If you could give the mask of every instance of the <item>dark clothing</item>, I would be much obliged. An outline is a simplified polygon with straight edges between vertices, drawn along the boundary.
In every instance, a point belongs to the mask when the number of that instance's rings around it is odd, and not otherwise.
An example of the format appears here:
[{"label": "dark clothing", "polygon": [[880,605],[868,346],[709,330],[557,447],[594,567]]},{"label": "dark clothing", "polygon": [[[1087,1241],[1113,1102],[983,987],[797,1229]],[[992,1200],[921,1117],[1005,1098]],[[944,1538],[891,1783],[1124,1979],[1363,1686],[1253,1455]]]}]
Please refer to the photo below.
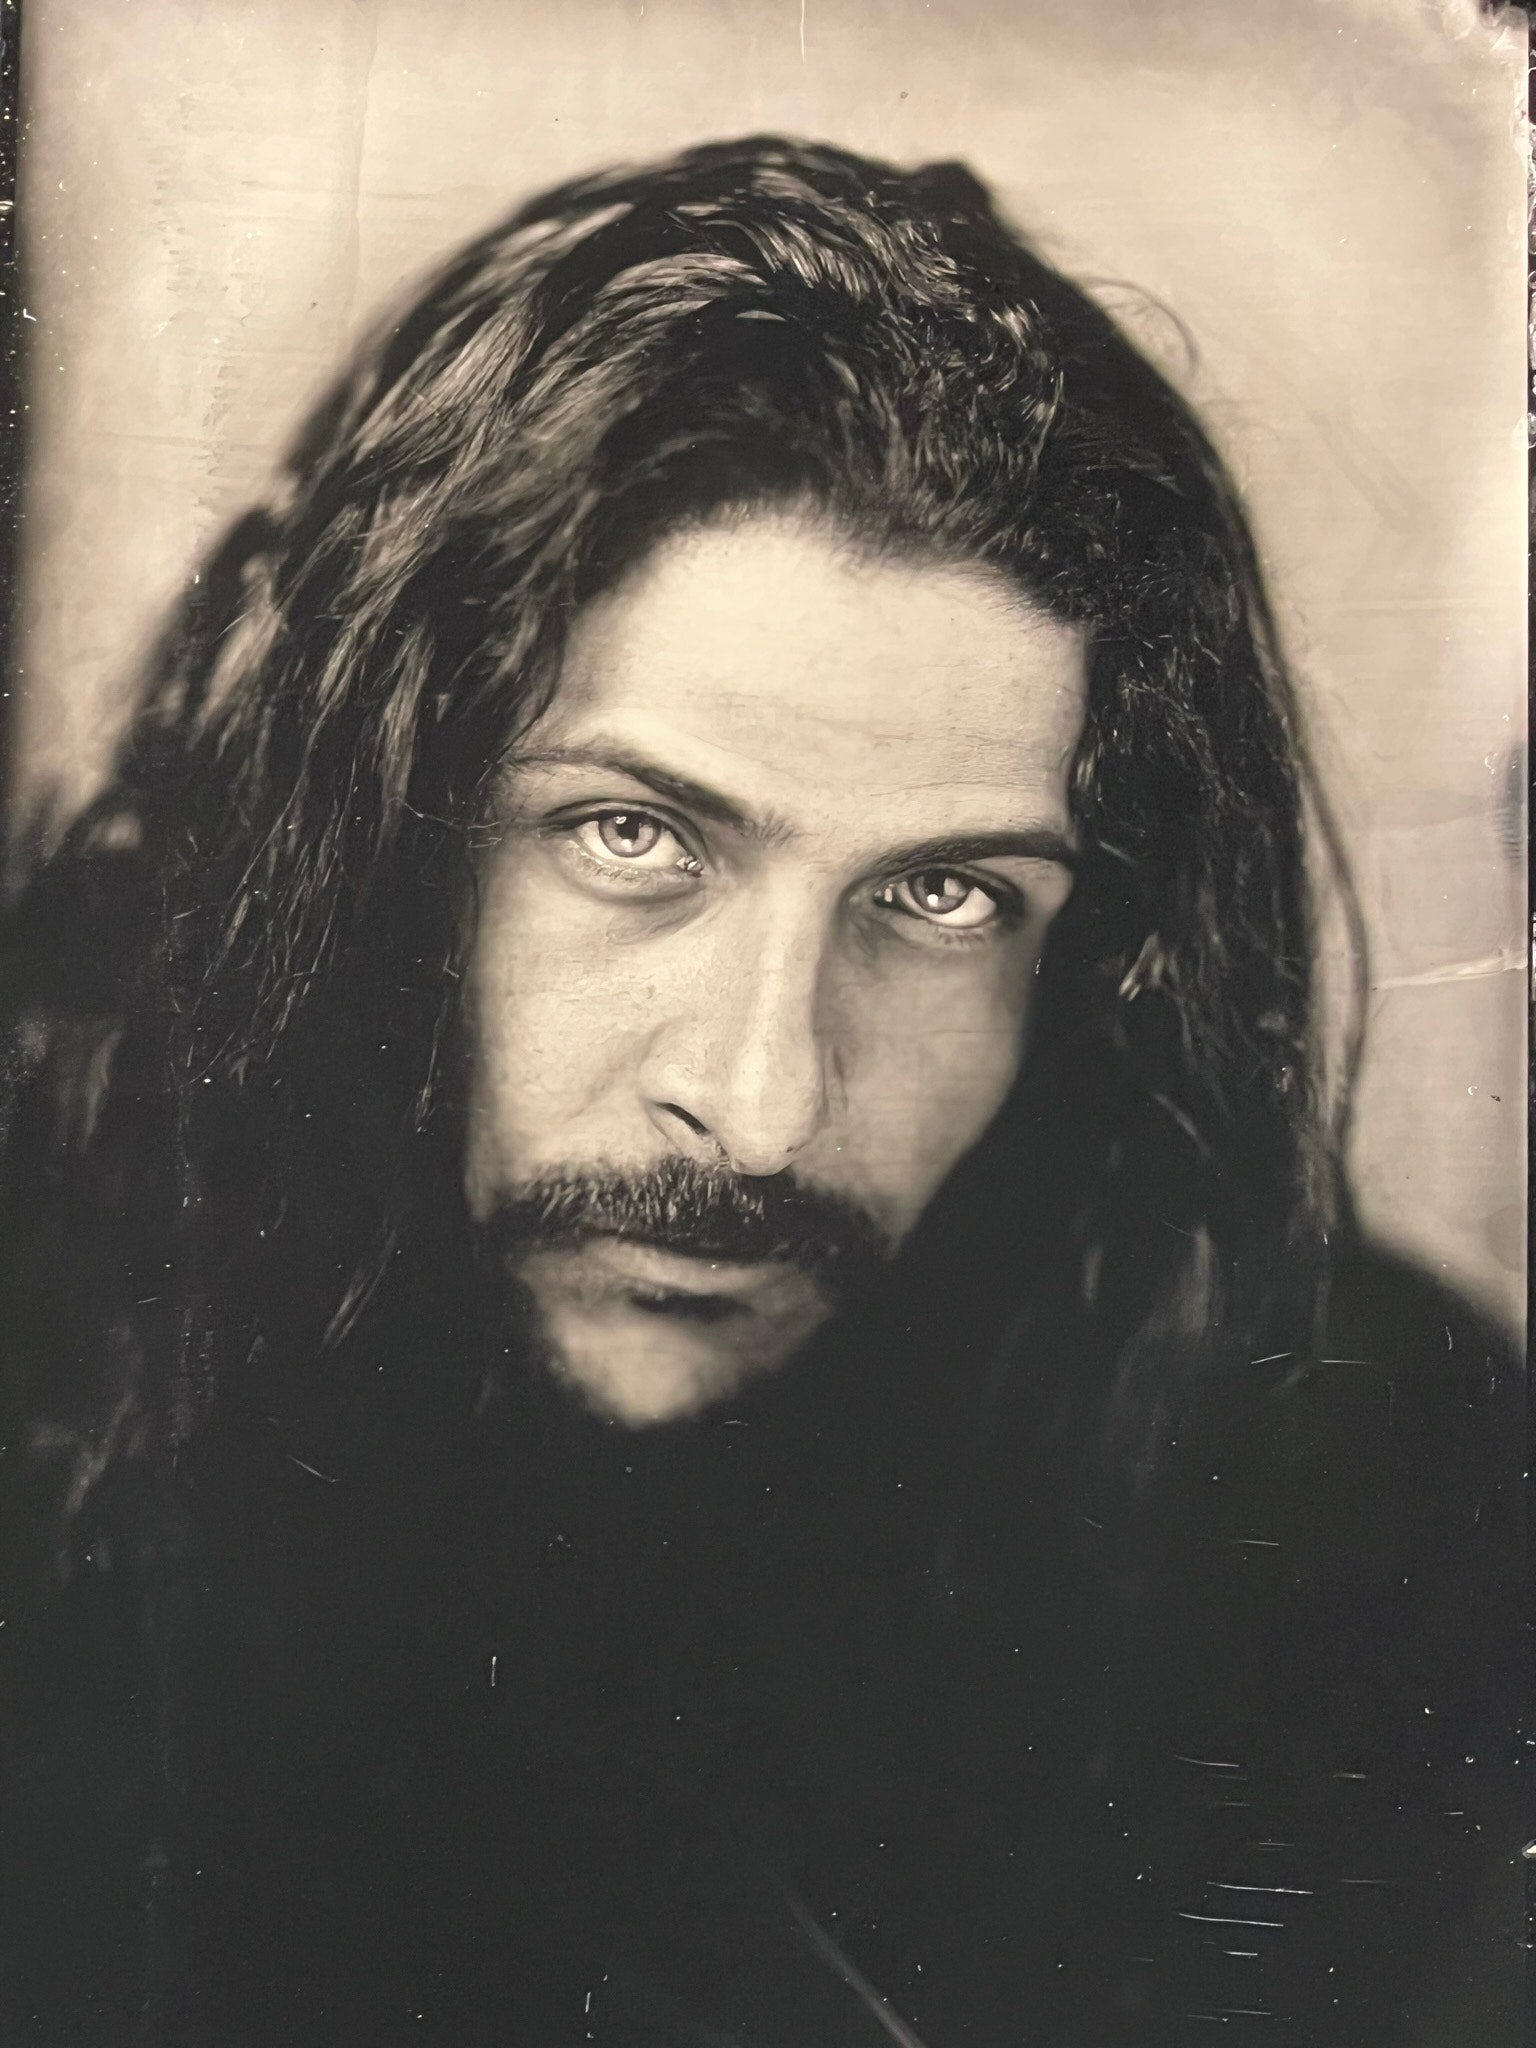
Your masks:
[{"label": "dark clothing", "polygon": [[1205,2042],[1404,2048],[1517,2039],[1521,1814],[1516,1767],[1527,1664],[1519,1590],[1519,1398],[1505,1341],[1457,1301],[1403,1266],[1363,1253],[1341,1263],[1322,1358],[1246,1360],[1169,1411],[1155,1461],[1096,1488],[1060,1434],[1049,1393],[1079,1366],[1039,1317],[949,1386],[941,1314],[890,1366],[871,1327],[696,1423],[641,1433],[594,1422],[531,1373],[466,1387],[456,1368],[397,1370],[420,1336],[377,1314],[352,1344],[346,1385],[289,1408],[257,1369],[177,1454],[181,1519],[132,1602],[133,1559],[94,1551],[66,1592],[23,1621],[25,1740],[12,1803],[25,1865],[11,1918],[7,2041],[181,2048],[606,2043],[612,2048],[858,2048],[892,2039],[934,2048],[1151,2048]]}]

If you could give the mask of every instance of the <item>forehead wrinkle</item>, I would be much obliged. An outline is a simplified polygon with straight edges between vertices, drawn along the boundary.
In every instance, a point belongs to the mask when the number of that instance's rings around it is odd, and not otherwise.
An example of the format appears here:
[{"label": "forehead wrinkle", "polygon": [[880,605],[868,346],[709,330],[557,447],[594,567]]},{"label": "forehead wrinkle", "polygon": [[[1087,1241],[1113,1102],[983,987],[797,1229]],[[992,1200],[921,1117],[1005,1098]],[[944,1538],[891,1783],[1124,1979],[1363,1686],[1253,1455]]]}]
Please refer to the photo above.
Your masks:
[{"label": "forehead wrinkle", "polygon": [[[808,724],[824,726],[834,733],[852,735],[872,745],[908,743],[914,736],[909,728],[883,715],[881,702],[873,687],[840,703],[817,698],[775,703],[773,708],[778,716]],[[711,682],[707,701],[711,709],[733,711],[748,718],[761,717],[768,707],[761,690],[734,688]],[[956,719],[949,724],[947,736],[959,748],[993,749],[997,745],[997,731],[973,720],[962,722]],[[976,663],[957,662],[941,670],[933,668],[933,676],[975,678],[981,671]],[[1025,711],[1021,702],[1017,718],[1006,727],[1008,738],[1027,744]],[[1058,684],[1049,695],[1078,701],[1078,692]]]},{"label": "forehead wrinkle", "polygon": [[[895,784],[871,790],[869,795],[876,800],[894,800],[937,792],[964,792],[971,796],[982,790],[996,794],[1005,807],[1014,804],[1018,798],[1050,783],[1053,771],[1064,766],[1071,753],[1069,749],[1057,758],[1046,762],[1027,764],[1015,780],[1003,784],[981,775],[973,777],[955,776]],[[1008,829],[1014,821],[1006,814],[1000,822],[989,822],[980,829]]]}]

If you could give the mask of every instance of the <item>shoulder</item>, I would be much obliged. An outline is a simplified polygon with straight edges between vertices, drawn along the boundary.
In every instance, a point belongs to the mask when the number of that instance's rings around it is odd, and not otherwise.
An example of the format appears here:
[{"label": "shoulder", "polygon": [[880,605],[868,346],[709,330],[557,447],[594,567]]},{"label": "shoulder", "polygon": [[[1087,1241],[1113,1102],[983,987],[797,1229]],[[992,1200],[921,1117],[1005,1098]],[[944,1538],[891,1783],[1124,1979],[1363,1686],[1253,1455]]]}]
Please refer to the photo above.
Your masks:
[{"label": "shoulder", "polygon": [[1281,1362],[1248,1403],[1232,1483],[1245,1477],[1285,1521],[1299,1571],[1318,1589],[1354,1606],[1336,1619],[1384,1655],[1419,1668],[1438,1664],[1441,1685],[1452,1683],[1458,1657],[1476,1652],[1490,1681],[1516,1636],[1523,1482],[1523,1373],[1515,1338],[1489,1314],[1409,1261],[1368,1244],[1354,1244],[1335,1263],[1325,1338],[1313,1358]]},{"label": "shoulder", "polygon": [[[1501,1510],[1518,1495],[1521,1473],[1522,1362],[1514,1335],[1489,1314],[1406,1259],[1366,1242],[1354,1241],[1335,1255],[1321,1342],[1311,1348],[1225,1356],[1218,1377],[1206,1381],[1184,1419],[1182,1454],[1173,1461],[1186,1483],[1221,1485],[1291,1503],[1298,1539],[1314,1516],[1345,1525],[1369,1513],[1379,1536],[1367,1550],[1437,1528],[1442,1541],[1449,1523],[1492,1530]],[[1211,1460],[1222,1478],[1195,1480]]]},{"label": "shoulder", "polygon": [[1427,1455],[1443,1470],[1456,1452],[1515,1447],[1515,1440],[1500,1427],[1520,1401],[1520,1355],[1514,1335],[1484,1310],[1407,1259],[1364,1241],[1347,1245],[1334,1264],[1325,1339],[1319,1355],[1296,1380],[1298,1405],[1345,1420],[1357,1411],[1362,1424],[1372,1419],[1401,1456]]},{"label": "shoulder", "polygon": [[[1331,1626],[1382,1649],[1396,1628],[1413,1634],[1412,1607],[1439,1628],[1507,1627],[1509,1588],[1520,1558],[1524,1428],[1522,1359],[1513,1334],[1488,1313],[1408,1260],[1361,1239],[1335,1247],[1321,1338],[1168,1335],[1134,1362],[1149,1426],[1125,1445],[1110,1429],[1122,1368],[1085,1374],[1100,1405],[1069,1444],[1052,1439],[1035,1394],[1045,1375],[1016,1375],[1023,1394],[990,1435],[988,1500],[998,1497],[979,1570],[993,1602],[1027,1595],[1040,1542],[1072,1554],[1110,1609],[1155,1636],[1175,1612],[1203,1629],[1220,1608],[1236,1616],[1246,1634],[1294,1623],[1304,1649],[1321,1646]],[[1479,1613],[1454,1589],[1487,1586]]]},{"label": "shoulder", "polygon": [[[1169,1466],[1167,1506],[1194,1549],[1224,1559],[1245,1586],[1269,1576],[1278,1606],[1294,1624],[1298,1655],[1323,1655],[1330,1641],[1383,1662],[1438,1667],[1440,1684],[1452,1682],[1459,1655],[1477,1647],[1488,1675],[1509,1662],[1494,1647],[1516,1637],[1523,1470],[1522,1371],[1516,1340],[1493,1317],[1410,1262],[1371,1244],[1356,1241],[1335,1258],[1324,1339],[1313,1351],[1232,1358],[1187,1419]],[[1251,1571],[1272,1550],[1270,1574]]]}]

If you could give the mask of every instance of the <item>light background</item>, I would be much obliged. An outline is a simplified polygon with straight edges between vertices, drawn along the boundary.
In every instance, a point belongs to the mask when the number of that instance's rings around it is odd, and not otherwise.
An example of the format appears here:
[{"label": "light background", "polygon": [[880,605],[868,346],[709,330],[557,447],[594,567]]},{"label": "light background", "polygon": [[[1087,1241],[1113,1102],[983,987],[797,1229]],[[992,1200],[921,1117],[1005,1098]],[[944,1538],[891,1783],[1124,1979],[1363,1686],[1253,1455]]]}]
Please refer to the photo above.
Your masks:
[{"label": "light background", "polygon": [[18,772],[22,800],[52,784],[74,802],[101,776],[137,653],[201,547],[260,487],[291,424],[369,314],[452,244],[552,179],[697,140],[766,128],[828,139],[907,161],[963,156],[1045,252],[1103,294],[1202,409],[1250,500],[1331,789],[1348,834],[1374,940],[1371,1039],[1353,1165],[1367,1216],[1489,1302],[1519,1313],[1523,1271],[1525,553],[1523,26],[1452,0],[728,0],[26,0],[21,188],[30,360]]}]

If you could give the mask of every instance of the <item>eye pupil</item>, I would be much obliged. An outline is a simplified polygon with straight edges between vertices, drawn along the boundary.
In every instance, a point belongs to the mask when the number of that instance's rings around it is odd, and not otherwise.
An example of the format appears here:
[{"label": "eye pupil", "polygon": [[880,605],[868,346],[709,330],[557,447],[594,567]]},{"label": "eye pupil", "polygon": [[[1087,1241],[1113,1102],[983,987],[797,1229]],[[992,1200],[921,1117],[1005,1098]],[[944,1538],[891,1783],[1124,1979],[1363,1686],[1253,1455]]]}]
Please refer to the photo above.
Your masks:
[{"label": "eye pupil", "polygon": [[599,831],[605,848],[622,857],[636,858],[650,852],[658,842],[661,828],[655,820],[642,813],[610,812],[599,819]]},{"label": "eye pupil", "polygon": [[930,870],[914,876],[911,883],[912,892],[924,910],[933,913],[941,913],[958,907],[971,894],[971,885],[958,876],[943,870]]}]

